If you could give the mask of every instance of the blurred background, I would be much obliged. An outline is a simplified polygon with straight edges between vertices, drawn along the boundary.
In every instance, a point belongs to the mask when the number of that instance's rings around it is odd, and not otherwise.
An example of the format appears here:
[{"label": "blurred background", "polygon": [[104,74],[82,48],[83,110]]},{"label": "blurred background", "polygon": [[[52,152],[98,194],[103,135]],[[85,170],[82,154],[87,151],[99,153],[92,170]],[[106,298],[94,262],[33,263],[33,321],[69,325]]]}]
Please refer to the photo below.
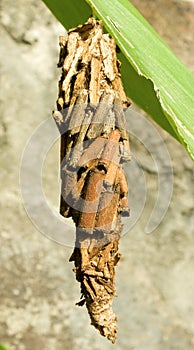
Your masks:
[{"label": "blurred background", "polygon": [[[46,238],[37,230],[28,217],[22,203],[19,185],[20,162],[26,143],[36,128],[51,115],[51,111],[55,108],[60,71],[56,67],[58,59],[58,37],[66,32],[41,1],[30,0],[24,1],[1,0],[1,71],[0,162],[1,166],[0,179],[1,232],[0,241],[0,343],[7,343],[12,350],[65,350],[98,350],[103,349],[132,350],[192,350],[194,346],[194,225],[193,204],[193,164],[183,147],[151,121],[153,128],[158,130],[170,153],[174,176],[173,183],[173,192],[166,216],[157,229],[149,235],[144,231],[158,195],[158,185],[157,172],[150,154],[136,137],[131,134],[131,145],[132,153],[145,177],[147,190],[144,210],[133,228],[122,237],[120,244],[121,260],[116,270],[116,278],[117,296],[114,302],[114,309],[118,317],[118,338],[115,346],[99,335],[97,331],[92,327],[86,309],[75,306],[80,297],[79,286],[72,271],[73,265],[68,262],[72,248],[58,244]],[[178,0],[133,0],[132,2],[190,70],[194,73],[194,2]],[[49,205],[57,212],[59,205],[59,142],[56,142],[49,151],[42,170],[43,188]],[[144,128],[144,135],[153,140],[153,144],[160,156],[161,146],[150,132],[149,124],[138,124],[139,132]],[[131,170],[130,177],[132,182],[134,201],[141,197],[141,187]],[[132,109],[149,118],[133,104]],[[29,174],[29,189],[32,183],[33,174]],[[133,211],[133,196],[130,196],[130,206]]]}]

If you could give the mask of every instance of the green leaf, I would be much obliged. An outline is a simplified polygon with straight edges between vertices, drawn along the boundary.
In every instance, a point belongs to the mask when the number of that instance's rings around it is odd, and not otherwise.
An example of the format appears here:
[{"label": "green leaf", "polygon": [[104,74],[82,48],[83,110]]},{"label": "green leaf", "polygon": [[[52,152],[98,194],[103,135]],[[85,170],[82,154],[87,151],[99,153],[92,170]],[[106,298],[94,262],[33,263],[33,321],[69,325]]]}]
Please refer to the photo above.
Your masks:
[{"label": "green leaf", "polygon": [[92,11],[89,5],[83,0],[43,0],[43,1],[51,11],[54,15],[62,24],[67,30],[85,22],[92,15]]},{"label": "green leaf", "polygon": [[115,39],[121,50],[119,57],[122,63],[121,70],[123,83],[127,94],[130,98],[150,115],[160,126],[166,130],[184,145],[192,158],[194,158],[194,76],[173,53],[148,23],[128,0],[79,0],[79,5],[77,0],[43,0],[67,30],[68,29],[86,21],[89,16],[93,13],[96,17],[102,20],[106,29]]},{"label": "green leaf", "polygon": [[10,350],[6,345],[2,344],[0,344],[0,350]]}]

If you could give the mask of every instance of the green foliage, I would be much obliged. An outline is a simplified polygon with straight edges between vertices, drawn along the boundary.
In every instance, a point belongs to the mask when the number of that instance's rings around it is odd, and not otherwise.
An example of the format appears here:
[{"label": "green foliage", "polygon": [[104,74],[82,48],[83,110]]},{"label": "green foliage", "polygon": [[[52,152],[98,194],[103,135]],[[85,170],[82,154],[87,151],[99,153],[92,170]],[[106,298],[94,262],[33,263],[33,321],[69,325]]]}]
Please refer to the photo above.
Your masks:
[{"label": "green foliage", "polygon": [[194,76],[174,54],[142,16],[128,0],[79,0],[79,5],[77,0],[43,0],[52,12],[67,29],[78,25],[86,21],[91,14],[102,20],[106,29],[115,39],[121,50],[119,57],[122,63],[121,71],[123,83],[128,96],[151,116],[158,124],[172,135],[180,142],[184,145],[191,157],[194,158]]},{"label": "green foliage", "polygon": [[0,344],[0,350],[11,350],[7,347],[9,346],[3,345],[5,344]]}]

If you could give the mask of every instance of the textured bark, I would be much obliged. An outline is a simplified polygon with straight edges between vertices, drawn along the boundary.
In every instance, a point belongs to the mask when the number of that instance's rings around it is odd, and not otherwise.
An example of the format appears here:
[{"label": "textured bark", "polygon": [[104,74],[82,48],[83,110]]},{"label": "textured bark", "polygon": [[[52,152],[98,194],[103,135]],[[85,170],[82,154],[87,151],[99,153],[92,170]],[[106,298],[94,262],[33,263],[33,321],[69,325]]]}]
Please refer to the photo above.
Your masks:
[{"label": "textured bark", "polygon": [[121,215],[129,215],[127,196],[128,188],[122,165],[126,161],[130,160],[130,155],[128,135],[126,131],[124,110],[130,103],[124,92],[119,71],[120,62],[116,59],[116,46],[114,40],[107,34],[103,34],[102,23],[91,17],[88,22],[69,31],[66,37],[60,37],[60,54],[58,66],[62,68],[62,74],[59,84],[59,94],[57,102],[58,111],[54,112],[54,117],[61,134],[61,177],[62,181],[60,213],[65,217],[72,217],[76,226],[76,237],[75,248],[69,261],[74,261],[76,278],[81,283],[81,300],[76,304],[81,305],[86,304],[92,323],[100,332],[114,343],[117,331],[116,317],[112,309],[112,303],[115,292],[114,282],[115,272],[115,266],[119,260],[118,245],[122,229],[121,220]]}]

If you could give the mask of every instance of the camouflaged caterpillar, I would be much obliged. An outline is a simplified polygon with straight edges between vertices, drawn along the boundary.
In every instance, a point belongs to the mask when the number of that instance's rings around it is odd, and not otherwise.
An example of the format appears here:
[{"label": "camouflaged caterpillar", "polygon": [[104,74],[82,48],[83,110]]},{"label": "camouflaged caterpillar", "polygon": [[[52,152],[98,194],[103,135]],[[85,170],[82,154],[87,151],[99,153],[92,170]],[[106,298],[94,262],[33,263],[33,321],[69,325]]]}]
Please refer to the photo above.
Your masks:
[{"label": "camouflaged caterpillar", "polygon": [[126,130],[124,110],[131,104],[126,96],[122,84],[119,70],[120,64],[116,56],[116,46],[114,39],[103,33],[102,22],[91,17],[86,23],[70,30],[65,37],[59,37],[60,51],[58,67],[62,68],[62,74],[59,83],[59,93],[57,101],[57,111],[53,113],[54,118],[61,133],[61,198],[60,213],[65,217],[72,217],[76,227],[76,238],[75,247],[70,260],[75,263],[74,271],[81,286],[81,299],[77,304],[81,306],[86,304],[92,323],[102,335],[115,342],[117,330],[117,320],[112,308],[112,303],[115,292],[114,282],[115,272],[115,266],[119,260],[118,245],[122,230],[121,216],[129,216],[128,201],[128,187],[123,168],[123,163],[130,160],[130,152],[128,134]]}]

